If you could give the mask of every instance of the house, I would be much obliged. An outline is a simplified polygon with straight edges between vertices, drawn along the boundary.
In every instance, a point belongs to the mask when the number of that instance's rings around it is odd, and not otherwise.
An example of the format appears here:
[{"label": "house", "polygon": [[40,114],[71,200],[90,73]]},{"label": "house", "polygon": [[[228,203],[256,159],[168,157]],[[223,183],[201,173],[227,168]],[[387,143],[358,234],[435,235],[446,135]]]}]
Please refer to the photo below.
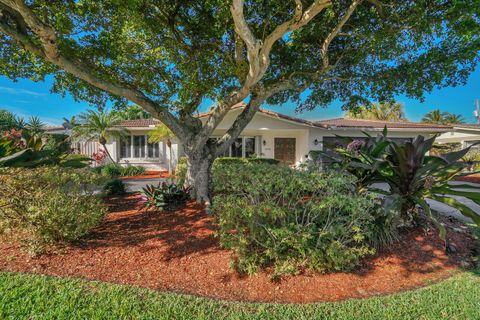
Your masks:
[{"label": "house", "polygon": [[[266,158],[274,158],[291,165],[299,165],[307,160],[310,151],[323,150],[326,146],[340,140],[337,136],[360,137],[366,137],[362,132],[376,133],[381,132],[386,125],[391,138],[404,140],[413,138],[419,135],[429,136],[448,132],[452,130],[450,126],[431,124],[424,124],[409,122],[397,122],[362,120],[341,118],[328,120],[312,121],[294,117],[263,109],[257,113],[238,138],[224,155],[234,157],[248,157],[253,155]],[[118,126],[129,130],[130,135],[122,139],[109,141],[107,147],[113,158],[121,164],[141,165],[153,169],[167,170],[169,153],[165,143],[148,144],[148,132],[161,122],[155,119],[124,120]],[[212,138],[220,137],[225,133],[242,110],[242,105],[233,108],[215,130]],[[172,143],[174,165],[183,154],[181,145],[175,138]],[[206,121],[209,112],[197,115],[202,121]]]},{"label": "house", "polygon": [[480,143],[480,124],[453,124],[453,130],[449,132],[444,133],[438,136],[436,140],[437,142],[442,144],[451,143],[456,143],[460,144],[461,148],[465,148],[471,146],[476,143]]}]

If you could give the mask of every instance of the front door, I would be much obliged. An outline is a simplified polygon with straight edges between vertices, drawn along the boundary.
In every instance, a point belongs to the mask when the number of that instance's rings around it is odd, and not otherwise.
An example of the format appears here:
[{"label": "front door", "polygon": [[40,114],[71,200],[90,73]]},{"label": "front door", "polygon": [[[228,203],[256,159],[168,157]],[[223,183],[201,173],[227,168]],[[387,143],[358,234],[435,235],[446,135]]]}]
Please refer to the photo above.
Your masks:
[{"label": "front door", "polygon": [[296,144],[296,138],[274,138],[274,158],[286,164],[291,165],[295,164]]}]

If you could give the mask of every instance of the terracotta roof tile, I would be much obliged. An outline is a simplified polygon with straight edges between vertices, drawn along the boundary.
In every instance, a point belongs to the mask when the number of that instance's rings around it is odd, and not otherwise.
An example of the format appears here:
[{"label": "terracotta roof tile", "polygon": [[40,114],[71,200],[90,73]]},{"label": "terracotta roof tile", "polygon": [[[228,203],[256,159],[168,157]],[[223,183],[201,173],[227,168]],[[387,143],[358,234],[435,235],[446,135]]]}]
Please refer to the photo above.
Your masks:
[{"label": "terracotta roof tile", "polygon": [[452,129],[452,126],[443,125],[435,124],[421,123],[409,122],[395,122],[391,121],[369,120],[359,119],[339,118],[331,119],[316,121],[316,123],[329,128],[335,128],[333,127],[344,128],[362,128],[381,129],[385,127],[389,128],[400,129],[412,129],[435,130],[447,130]]},{"label": "terracotta roof tile", "polygon": [[122,121],[116,125],[114,126],[117,127],[123,127],[127,128],[138,127],[145,127],[154,126],[162,123],[159,120],[151,118],[148,119],[144,119],[126,120]]}]

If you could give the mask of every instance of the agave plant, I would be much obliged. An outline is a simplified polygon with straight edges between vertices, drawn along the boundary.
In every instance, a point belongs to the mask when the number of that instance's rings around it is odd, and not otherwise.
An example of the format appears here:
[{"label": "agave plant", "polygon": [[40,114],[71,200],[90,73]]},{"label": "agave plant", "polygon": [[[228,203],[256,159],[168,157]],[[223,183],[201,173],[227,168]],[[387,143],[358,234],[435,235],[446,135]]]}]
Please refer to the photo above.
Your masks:
[{"label": "agave plant", "polygon": [[[418,136],[414,140],[401,143],[387,139],[386,129],[383,134],[375,138],[368,136],[365,143],[357,150],[350,150],[346,148],[339,148],[340,162],[347,171],[357,176],[364,190],[381,194],[399,199],[401,220],[407,223],[413,221],[417,218],[417,207],[421,207],[425,213],[438,227],[442,238],[445,238],[445,231],[443,226],[436,221],[426,200],[432,199],[446,204],[457,209],[465,216],[473,220],[476,224],[480,225],[480,215],[461,202],[456,197],[461,196],[480,204],[480,188],[466,184],[453,186],[449,183],[456,177],[463,175],[466,165],[461,159],[467,154],[470,148],[441,155],[430,155],[429,152],[433,146],[436,137],[426,139],[422,136]],[[388,184],[388,190],[378,189],[371,185],[376,182],[382,182]]]},{"label": "agave plant", "polygon": [[164,209],[172,209],[184,205],[189,198],[189,194],[190,188],[185,188],[173,183],[169,184],[162,182],[158,186],[152,185],[148,185],[143,188],[141,204],[147,209],[156,208],[163,210]]}]

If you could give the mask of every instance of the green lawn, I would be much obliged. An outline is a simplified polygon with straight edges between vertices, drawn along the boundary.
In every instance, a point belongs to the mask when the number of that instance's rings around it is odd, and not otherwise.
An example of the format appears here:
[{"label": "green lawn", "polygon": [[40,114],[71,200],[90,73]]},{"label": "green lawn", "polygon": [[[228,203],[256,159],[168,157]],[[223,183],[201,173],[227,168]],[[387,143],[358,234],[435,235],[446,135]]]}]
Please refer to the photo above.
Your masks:
[{"label": "green lawn", "polygon": [[305,305],[290,305],[231,303],[183,295],[158,292],[151,290],[87,281],[8,273],[0,273],[0,319],[224,319],[386,319],[480,319],[480,268],[473,272],[464,272],[440,283],[417,290],[393,295],[362,300],[351,300],[339,303],[324,303]]}]

